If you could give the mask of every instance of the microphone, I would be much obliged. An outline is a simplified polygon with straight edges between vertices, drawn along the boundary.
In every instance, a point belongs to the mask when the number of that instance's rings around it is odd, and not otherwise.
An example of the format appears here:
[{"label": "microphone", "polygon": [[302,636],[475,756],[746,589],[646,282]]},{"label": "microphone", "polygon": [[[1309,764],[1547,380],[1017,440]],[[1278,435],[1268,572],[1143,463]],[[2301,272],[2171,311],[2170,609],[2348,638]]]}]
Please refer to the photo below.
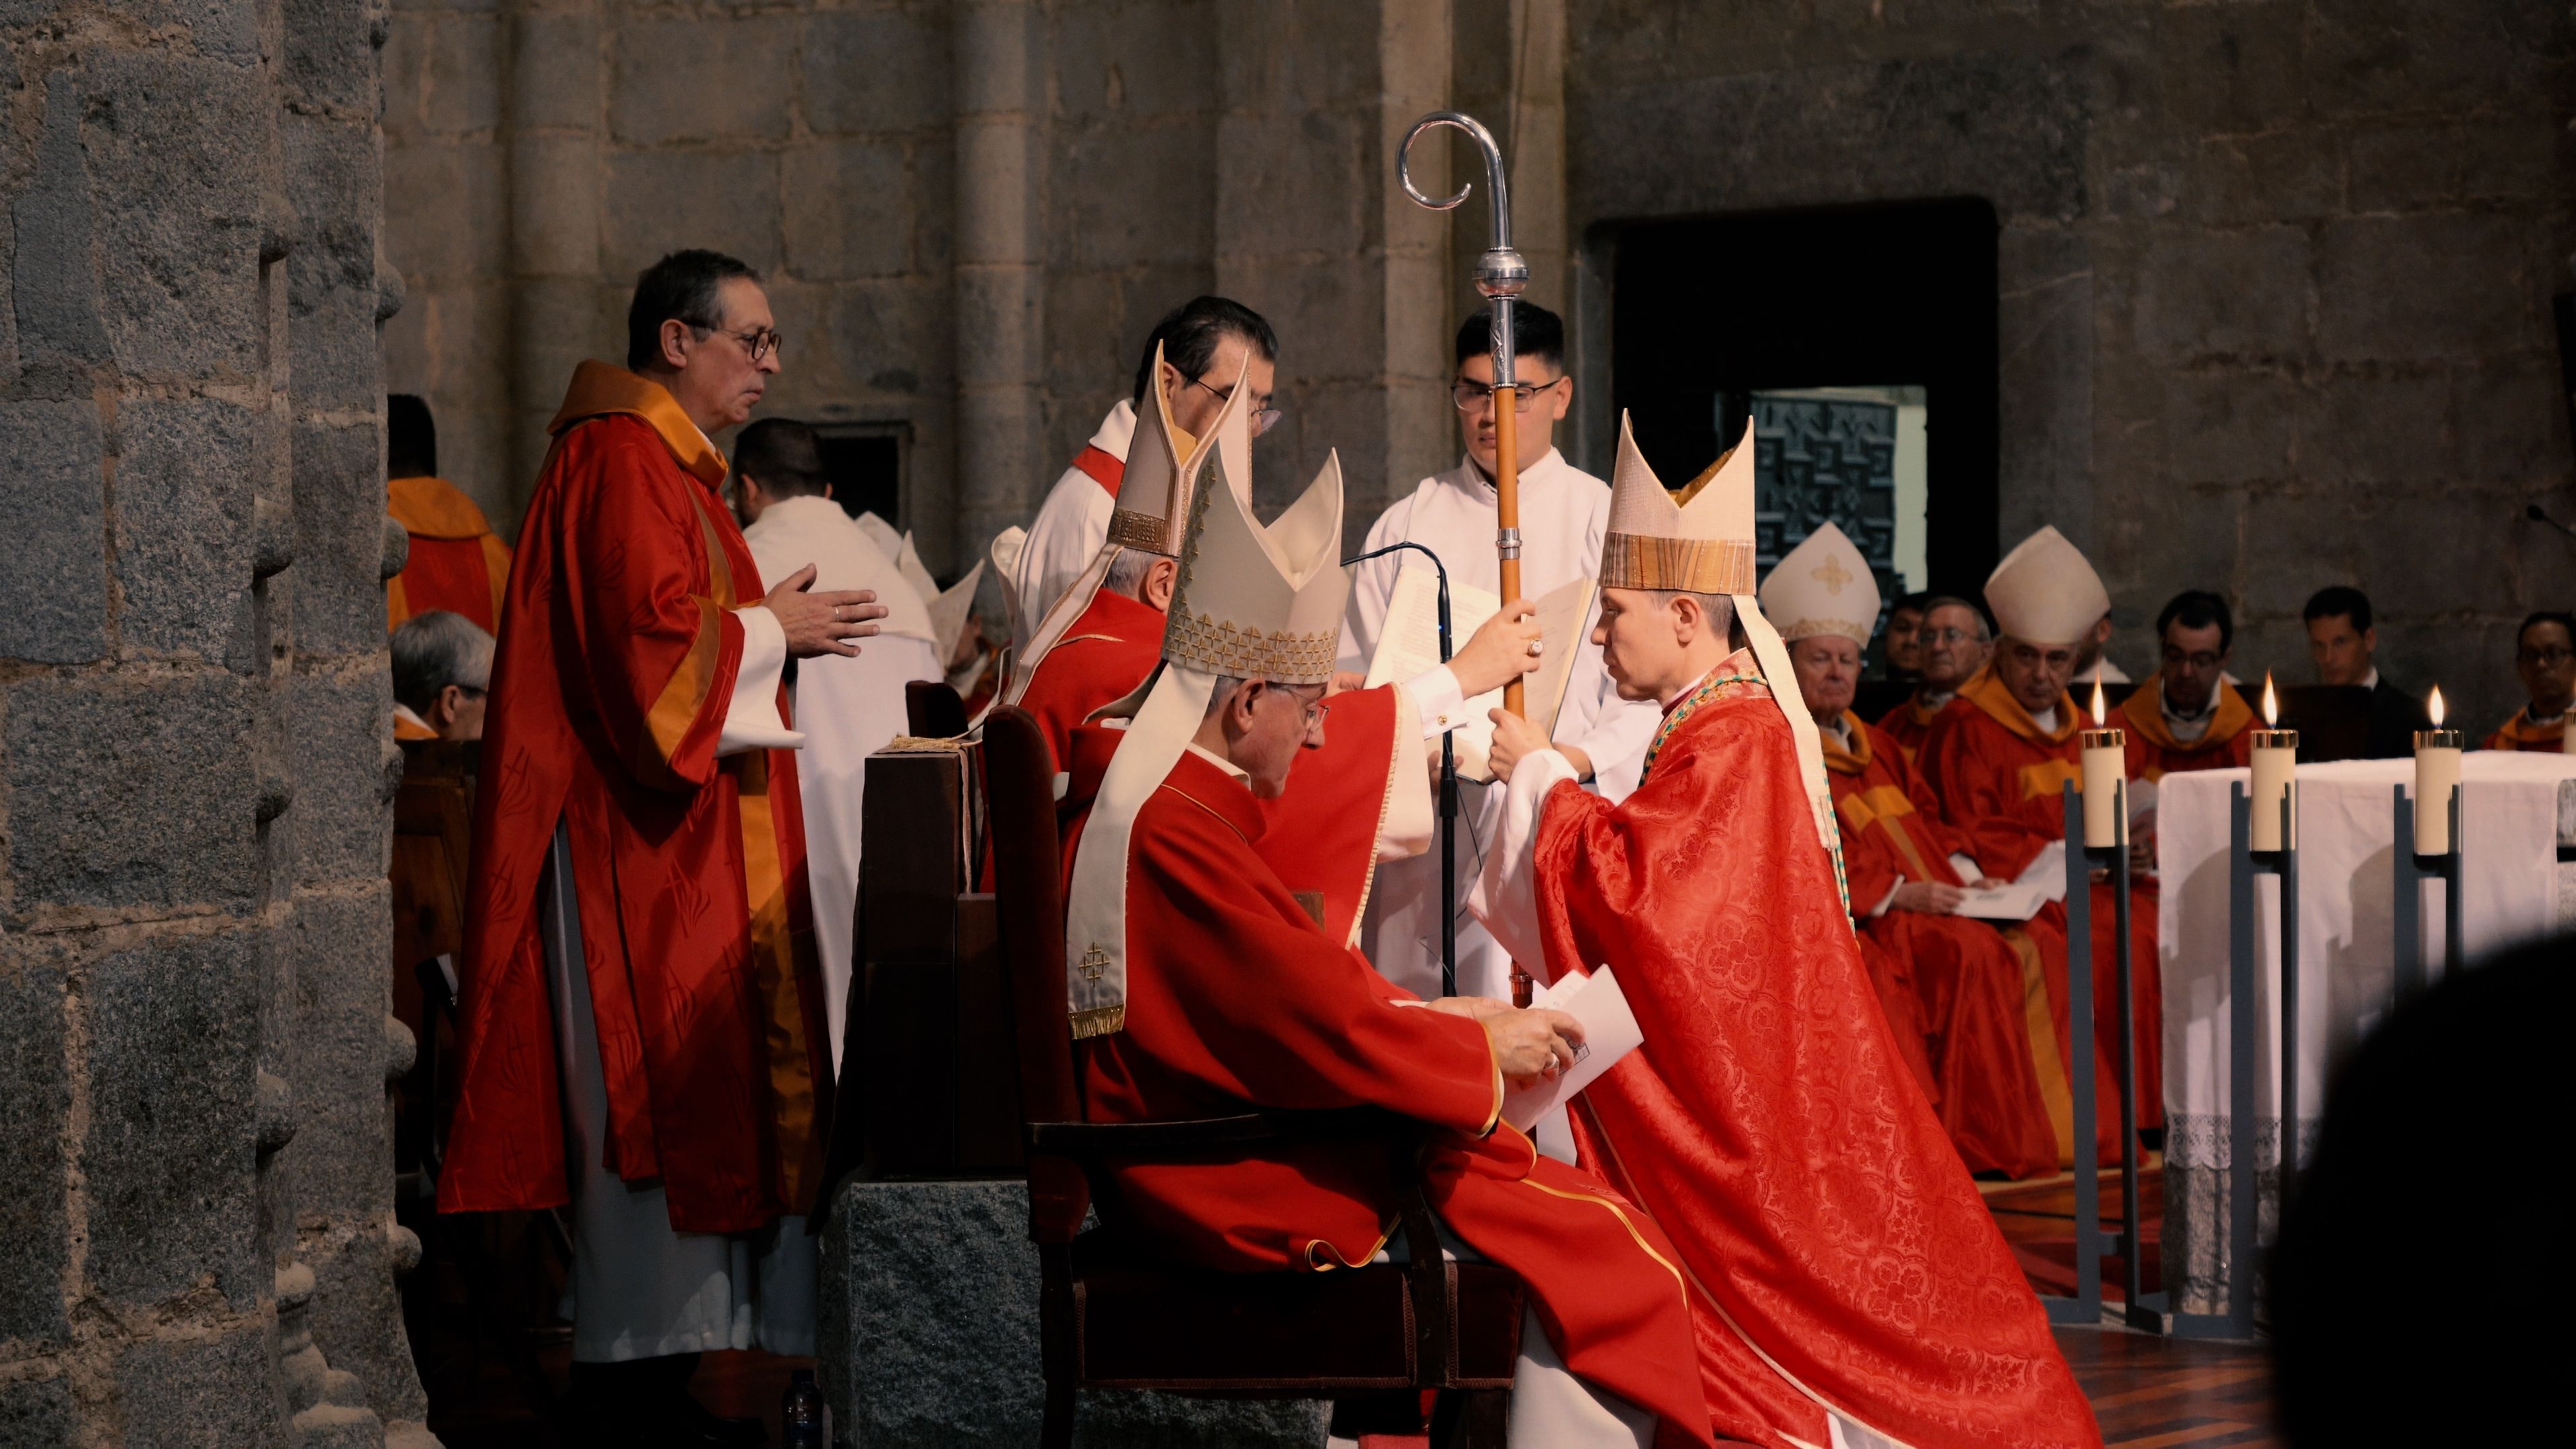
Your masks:
[{"label": "microphone", "polygon": [[2576,538],[2576,529],[2558,521],[2548,513],[2537,503],[2532,503],[2526,506],[2525,517],[2529,520],[2546,524],[2571,538]]}]

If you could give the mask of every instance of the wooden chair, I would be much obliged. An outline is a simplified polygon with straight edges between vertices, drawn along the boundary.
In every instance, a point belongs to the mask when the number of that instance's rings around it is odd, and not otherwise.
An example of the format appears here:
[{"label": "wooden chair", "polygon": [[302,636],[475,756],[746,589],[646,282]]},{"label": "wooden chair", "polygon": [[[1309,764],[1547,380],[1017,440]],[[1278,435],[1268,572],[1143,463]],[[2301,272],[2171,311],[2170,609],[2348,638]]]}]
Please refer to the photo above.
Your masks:
[{"label": "wooden chair", "polygon": [[[2330,685],[2295,685],[2280,688],[2281,728],[2298,730],[2301,739],[2296,757],[2305,764],[2362,758],[2367,751],[2373,701],[2370,689],[2360,686]],[[2259,690],[2247,696],[2259,708]]]},{"label": "wooden chair", "polygon": [[907,728],[911,735],[926,738],[953,738],[967,733],[968,721],[962,700],[954,688],[941,681],[911,681],[906,684]]},{"label": "wooden chair", "polygon": [[[1495,1265],[1445,1262],[1419,1185],[1407,1185],[1398,1211],[1411,1261],[1324,1273],[1228,1274],[1159,1262],[1082,1225],[1091,1200],[1089,1175],[1108,1157],[1131,1161],[1300,1135],[1363,1131],[1355,1114],[1267,1112],[1210,1120],[1117,1124],[1083,1122],[1064,986],[1062,880],[1049,748],[1030,715],[1005,707],[986,720],[984,735],[1002,950],[1011,993],[1026,1136],[1031,1238],[1040,1249],[1042,1366],[1046,1387],[1043,1446],[1064,1449],[1073,1442],[1076,1394],[1084,1389],[1153,1389],[1234,1398],[1324,1398],[1419,1407],[1422,1390],[1438,1391],[1430,1430],[1435,1449],[1501,1449],[1526,1293],[1516,1276]],[[1371,1115],[1368,1129],[1382,1135],[1386,1119]]]}]

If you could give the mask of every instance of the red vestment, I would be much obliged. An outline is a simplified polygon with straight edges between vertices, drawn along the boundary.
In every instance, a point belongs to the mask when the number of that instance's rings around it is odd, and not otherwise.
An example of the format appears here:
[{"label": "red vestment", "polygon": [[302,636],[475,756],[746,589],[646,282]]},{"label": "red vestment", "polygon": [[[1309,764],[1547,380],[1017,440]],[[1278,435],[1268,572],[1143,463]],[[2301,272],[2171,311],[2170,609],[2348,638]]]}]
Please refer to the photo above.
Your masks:
[{"label": "red vestment", "polygon": [[1877,727],[1895,742],[1908,765],[1920,768],[1922,743],[1929,733],[1934,719],[1954,700],[1955,696],[1939,705],[1925,705],[1923,688],[1919,687],[1916,692],[1877,722]]},{"label": "red vestment", "polygon": [[506,609],[518,626],[500,639],[477,803],[462,974],[462,1082],[439,1200],[442,1211],[533,1209],[568,1201],[557,1050],[540,929],[543,868],[559,821],[567,832],[611,1125],[606,1164],[629,1183],[661,1178],[675,1231],[742,1232],[805,1209],[819,1176],[829,1078],[793,752],[762,749],[718,759],[715,752],[741,659],[745,627],[731,611],[765,593],[741,533],[714,490],[726,465],[665,390],[635,374],[585,361],[550,429],[557,436],[524,521]]},{"label": "red vestment", "polygon": [[1163,611],[1102,586],[1090,604],[1040,660],[1017,704],[1035,718],[1053,750],[1059,769],[1069,769],[1071,735],[1094,711],[1135,691],[1160,660],[1167,619]]},{"label": "red vestment", "polygon": [[[1998,1171],[2017,1178],[2056,1170],[2057,1144],[2032,1062],[2024,997],[2026,961],[2041,949],[2026,930],[1997,922],[1892,908],[1860,922],[1863,938],[1901,963],[1934,1082],[1932,1101],[1951,1140],[1971,1172]],[[1850,747],[1823,736],[1827,777],[1839,817],[1847,884],[1856,912],[1866,913],[1904,881],[1966,886],[1947,857],[1966,847],[1941,821],[1929,788],[1888,736],[1846,711]],[[1906,1027],[1892,1013],[1889,1024],[1902,1035]]]},{"label": "red vestment", "polygon": [[2484,740],[2483,749],[2557,753],[2562,751],[2566,721],[2564,717],[2545,725],[2532,725],[2529,720],[2529,708],[2518,709],[2494,734]]},{"label": "red vestment", "polygon": [[[2080,717],[2066,692],[2058,697],[2056,729],[2044,732],[1990,667],[1963,685],[1957,702],[1937,720],[1921,757],[1947,822],[1966,839],[1971,857],[1996,878],[2018,878],[2051,842],[2063,839],[2062,785],[2080,779]],[[2027,991],[2038,1080],[2056,1125],[2065,1162],[2073,1162],[2071,1004],[2068,994],[2065,909],[2054,901],[2029,926],[2039,943],[2049,1032],[2037,1030],[2042,991]],[[2161,1126],[2161,991],[2156,939],[2157,885],[2132,876],[2132,995],[2140,1128]],[[2097,1150],[2104,1161],[2118,1160],[2115,886],[2106,881],[2093,884],[2090,904],[2095,1028]]]},{"label": "red vestment", "polygon": [[389,631],[420,612],[443,610],[458,613],[497,637],[512,556],[481,511],[462,491],[441,479],[417,475],[388,481],[388,513],[410,537],[405,567],[386,585]]},{"label": "red vestment", "polygon": [[[1590,1175],[1538,1155],[1526,1137],[1499,1121],[1503,1089],[1484,1030],[1470,1019],[1396,1003],[1415,1001],[1317,923],[1260,853],[1264,813],[1244,784],[1198,754],[1185,753],[1135,817],[1128,870],[1124,1028],[1076,1042],[1088,1120],[1119,1122],[1222,1116],[1253,1110],[1378,1106],[1426,1125],[1421,1140],[1264,1142],[1210,1161],[1112,1168],[1099,1205],[1104,1225],[1182,1261],[1231,1271],[1330,1270],[1367,1263],[1393,1230],[1398,1153],[1417,1153],[1431,1207],[1458,1237],[1529,1284],[1541,1325],[1574,1374],[1659,1416],[1659,1445],[1711,1442],[1693,1360],[1691,1312],[1671,1244],[1645,1215]],[[1082,741],[1069,797],[1068,879],[1107,752]]]},{"label": "red vestment", "polygon": [[1646,1034],[1644,1045],[1579,1096],[1572,1114],[1581,1157],[1652,1213],[1680,1247],[1698,1305],[1703,1382],[1720,1432],[1780,1448],[1833,1443],[1827,1409],[1918,1449],[2100,1443],[2090,1411],[2055,1346],[2042,1310],[1882,1021],[1801,781],[1790,727],[1741,652],[1670,713],[1639,788],[1617,807],[1564,781],[1544,798],[1532,870],[1548,976],[1608,962]]},{"label": "red vestment", "polygon": [[2119,707],[2120,725],[2127,731],[2126,770],[2132,780],[2159,781],[2167,773],[2250,765],[2252,742],[2248,730],[2258,722],[2252,709],[2230,683],[2219,681],[2215,715],[2199,739],[2187,742],[2176,738],[2164,717],[2162,706],[2163,678],[2160,672],[2132,693]]}]

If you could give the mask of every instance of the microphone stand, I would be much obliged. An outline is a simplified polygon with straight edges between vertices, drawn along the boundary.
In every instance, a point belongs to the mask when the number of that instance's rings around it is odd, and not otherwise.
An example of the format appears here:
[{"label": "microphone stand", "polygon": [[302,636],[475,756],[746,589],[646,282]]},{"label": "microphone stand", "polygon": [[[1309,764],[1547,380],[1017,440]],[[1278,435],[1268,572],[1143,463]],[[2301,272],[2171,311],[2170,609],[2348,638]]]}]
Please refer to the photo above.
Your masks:
[{"label": "microphone stand", "polygon": [[[1439,796],[1438,837],[1442,868],[1442,982],[1444,996],[1456,996],[1455,963],[1456,948],[1454,831],[1458,808],[1458,791],[1452,732],[1441,731],[1441,780]],[[1438,582],[1438,644],[1441,662],[1448,663],[1452,653],[1452,625],[1449,586],[1444,565],[1434,550],[1412,541],[1403,541],[1342,560],[1344,568],[1407,549],[1421,553],[1433,563]]]}]

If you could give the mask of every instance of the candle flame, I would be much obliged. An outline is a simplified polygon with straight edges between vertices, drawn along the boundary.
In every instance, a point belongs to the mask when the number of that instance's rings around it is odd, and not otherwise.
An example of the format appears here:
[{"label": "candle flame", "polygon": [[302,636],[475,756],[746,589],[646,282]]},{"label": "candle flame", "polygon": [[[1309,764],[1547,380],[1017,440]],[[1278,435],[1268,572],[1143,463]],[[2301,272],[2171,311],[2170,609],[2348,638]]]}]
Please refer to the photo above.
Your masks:
[{"label": "candle flame", "polygon": [[2444,702],[2438,684],[2431,689],[2427,704],[2431,723],[2436,729],[2443,725],[2445,714]]},{"label": "candle flame", "polygon": [[2094,682],[2090,706],[2090,711],[2096,729],[2102,728],[2106,717],[2106,703],[2101,679],[2097,676]]},{"label": "candle flame", "polygon": [[2267,728],[2277,728],[2278,704],[2272,673],[2267,668],[2265,686],[2262,699],[2262,708]]}]

